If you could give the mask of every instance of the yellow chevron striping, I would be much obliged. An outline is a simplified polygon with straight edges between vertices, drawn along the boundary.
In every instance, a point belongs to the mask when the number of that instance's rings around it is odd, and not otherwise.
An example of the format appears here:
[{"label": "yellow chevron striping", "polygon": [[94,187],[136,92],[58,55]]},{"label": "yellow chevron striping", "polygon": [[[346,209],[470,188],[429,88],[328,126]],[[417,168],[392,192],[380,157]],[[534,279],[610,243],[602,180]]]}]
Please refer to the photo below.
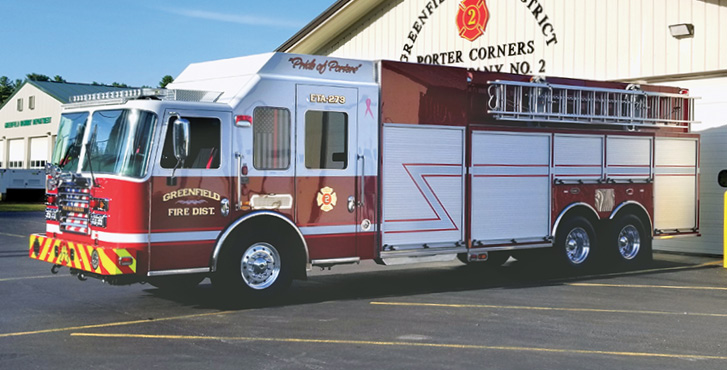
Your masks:
[{"label": "yellow chevron striping", "polygon": [[106,254],[104,250],[98,248],[100,263],[106,270],[108,274],[113,275],[121,274],[122,273],[118,268],[115,262]]},{"label": "yellow chevron striping", "polygon": [[[137,263],[135,255],[133,252],[126,249],[106,249],[102,248],[75,242],[65,242],[64,247],[59,249],[59,255],[56,255],[55,250],[62,242],[61,240],[47,237],[40,235],[31,235],[29,241],[30,253],[30,257],[36,259],[51,263],[59,263],[75,269],[92,272],[104,275],[117,275],[124,274],[124,271],[136,272]],[[132,260],[132,264],[128,266],[124,266],[123,269],[119,266],[117,257],[130,257]],[[91,262],[94,249],[98,253],[99,259],[99,266],[94,269]],[[40,251],[37,255],[33,251],[33,247],[36,241],[41,245]],[[73,259],[70,258],[73,253]]]}]

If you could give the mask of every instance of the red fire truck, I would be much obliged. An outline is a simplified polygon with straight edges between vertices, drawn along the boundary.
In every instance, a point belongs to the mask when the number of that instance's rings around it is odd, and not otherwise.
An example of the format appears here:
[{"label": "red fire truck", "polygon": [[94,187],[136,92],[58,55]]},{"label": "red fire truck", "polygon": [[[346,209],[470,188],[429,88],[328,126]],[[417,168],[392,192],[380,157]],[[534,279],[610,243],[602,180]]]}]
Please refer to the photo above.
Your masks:
[{"label": "red fire truck", "polygon": [[584,268],[597,263],[637,264],[650,260],[652,239],[698,234],[699,136],[690,132],[694,104],[686,91],[678,88],[482,72],[458,68],[385,61],[374,62],[330,57],[273,53],[189,65],[168,89],[142,89],[75,97],[64,109],[47,181],[46,231],[30,236],[30,257],[52,263],[54,273],[63,265],[80,278],[95,277],[115,285],[146,281],[161,287],[194,286],[207,276],[223,290],[262,296],[282,291],[293,279],[305,279],[308,269],[372,260],[385,265],[458,259],[466,263],[495,265],[539,251],[553,257],[544,261],[561,267]]}]

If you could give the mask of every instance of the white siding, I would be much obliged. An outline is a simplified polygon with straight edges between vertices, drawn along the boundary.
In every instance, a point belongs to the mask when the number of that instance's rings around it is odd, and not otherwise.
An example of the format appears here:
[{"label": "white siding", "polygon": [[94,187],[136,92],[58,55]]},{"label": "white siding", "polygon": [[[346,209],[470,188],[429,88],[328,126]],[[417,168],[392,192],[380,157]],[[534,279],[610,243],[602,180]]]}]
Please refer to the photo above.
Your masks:
[{"label": "white siding", "polygon": [[[27,82],[0,111],[0,143],[5,138],[4,143],[19,140],[23,142],[21,148],[20,144],[15,144],[20,153],[8,154],[8,158],[12,155],[16,156],[12,161],[23,160],[23,168],[29,168],[32,154],[30,151],[32,146],[30,138],[37,138],[44,137],[46,143],[45,158],[40,158],[36,155],[33,159],[50,161],[48,137],[57,132],[62,103],[31,84]],[[0,153],[1,168],[8,168],[10,159],[4,161]],[[23,99],[23,111],[17,111],[17,99]],[[34,109],[30,109],[29,102],[33,96],[36,103]],[[5,143],[10,152],[14,151]]]},{"label": "white siding", "polygon": [[[406,44],[413,44],[410,60],[416,62],[416,57],[451,51],[462,51],[463,61],[454,65],[478,68],[500,65],[509,73],[511,63],[529,62],[531,73],[595,79],[632,79],[656,76],[687,74],[727,69],[727,0],[702,1],[698,0],[543,0],[533,3],[543,7],[538,18],[534,17],[531,3],[512,0],[486,0],[490,16],[484,34],[472,42],[459,37],[456,22],[459,1],[423,0],[406,0],[399,2],[386,2],[376,11],[369,14],[316,53],[366,59],[401,59]],[[473,60],[468,56],[472,49],[528,41],[534,41],[534,52],[526,55],[502,56],[485,60]],[[668,24],[689,23],[694,25],[694,37],[677,40],[669,34]],[[548,36],[544,34],[539,24],[545,15],[549,18],[544,23],[551,22],[558,42],[547,45]],[[423,11],[427,17],[422,25],[418,18]],[[413,25],[416,21],[422,26],[418,34]],[[408,37],[411,31],[417,36],[413,43]],[[546,70],[540,73],[541,62]]]}]

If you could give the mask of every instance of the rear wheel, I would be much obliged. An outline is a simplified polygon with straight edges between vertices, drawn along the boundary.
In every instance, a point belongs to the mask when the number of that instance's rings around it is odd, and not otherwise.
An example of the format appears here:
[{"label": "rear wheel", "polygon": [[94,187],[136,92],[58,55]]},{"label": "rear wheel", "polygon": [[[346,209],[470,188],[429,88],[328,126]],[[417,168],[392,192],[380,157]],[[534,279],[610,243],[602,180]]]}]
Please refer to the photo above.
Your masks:
[{"label": "rear wheel", "polygon": [[614,221],[609,235],[610,249],[611,254],[620,264],[637,265],[646,263],[650,261],[652,257],[651,238],[647,234],[642,222],[638,217],[629,214],[618,218]]},{"label": "rear wheel", "polygon": [[592,225],[586,218],[578,216],[566,220],[563,224],[559,226],[554,245],[554,256],[557,263],[563,266],[574,269],[585,269],[591,267],[594,263],[594,252],[597,250],[595,229]]}]

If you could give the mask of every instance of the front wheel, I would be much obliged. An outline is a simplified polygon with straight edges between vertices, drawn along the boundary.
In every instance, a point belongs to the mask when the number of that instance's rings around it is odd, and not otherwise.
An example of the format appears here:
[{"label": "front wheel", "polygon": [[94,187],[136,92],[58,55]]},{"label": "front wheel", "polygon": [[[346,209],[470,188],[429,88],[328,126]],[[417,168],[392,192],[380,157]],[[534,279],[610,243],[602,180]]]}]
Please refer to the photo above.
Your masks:
[{"label": "front wheel", "polygon": [[260,298],[276,296],[290,286],[292,280],[291,263],[285,250],[281,248],[281,244],[273,241],[257,241],[241,245],[227,245],[218,263],[218,270],[212,278],[213,285],[228,293],[238,293],[248,297]]},{"label": "front wheel", "polygon": [[594,253],[597,248],[595,229],[587,219],[579,216],[568,219],[559,227],[554,245],[554,251],[556,262],[563,266],[574,269],[585,269],[591,267],[594,263]]}]

